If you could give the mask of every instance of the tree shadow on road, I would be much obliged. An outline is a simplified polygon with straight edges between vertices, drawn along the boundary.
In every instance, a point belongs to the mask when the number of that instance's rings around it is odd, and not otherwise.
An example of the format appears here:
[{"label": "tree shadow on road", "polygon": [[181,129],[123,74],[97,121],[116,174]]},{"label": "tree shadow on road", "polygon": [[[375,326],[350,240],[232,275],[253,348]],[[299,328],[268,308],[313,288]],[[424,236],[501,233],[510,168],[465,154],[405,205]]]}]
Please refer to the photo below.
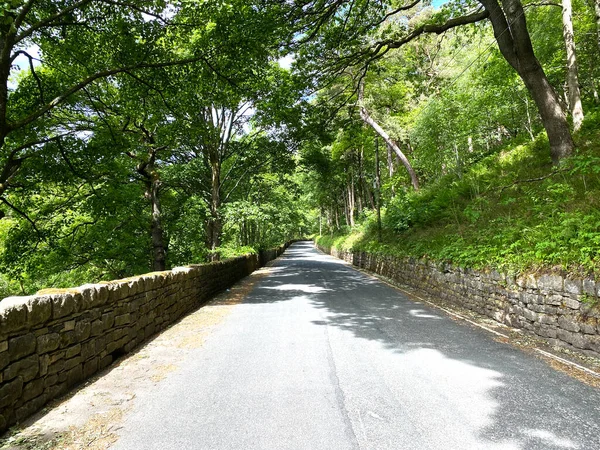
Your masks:
[{"label": "tree shadow on road", "polygon": [[[418,379],[420,384],[414,389],[425,389],[439,393],[437,400],[456,410],[456,420],[464,420],[467,429],[472,430],[473,438],[485,448],[547,449],[600,448],[600,392],[552,369],[542,361],[508,344],[495,341],[491,334],[455,319],[429,306],[409,299],[398,291],[362,273],[355,271],[343,262],[317,252],[309,241],[291,246],[277,263],[272,274],[263,280],[246,299],[245,304],[278,303],[288,301],[307,300],[321,312],[321,318],[312,322],[315,326],[326,327],[352,334],[357,340],[357,345],[373,351],[374,358],[381,353],[392,353],[390,371],[396,371],[395,376],[406,371],[423,371]],[[444,398],[444,389],[461,390],[460,398]],[[435,408],[440,404],[428,404],[425,399],[422,408]],[[411,396],[419,395],[417,390]]]}]

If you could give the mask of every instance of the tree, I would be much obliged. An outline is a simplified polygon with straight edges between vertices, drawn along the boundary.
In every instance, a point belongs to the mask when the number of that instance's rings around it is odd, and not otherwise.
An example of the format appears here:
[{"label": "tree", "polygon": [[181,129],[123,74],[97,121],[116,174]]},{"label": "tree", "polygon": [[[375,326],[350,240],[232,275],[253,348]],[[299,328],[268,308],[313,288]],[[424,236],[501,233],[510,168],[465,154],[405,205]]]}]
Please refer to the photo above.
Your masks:
[{"label": "tree", "polygon": [[584,115],[579,85],[579,81],[573,25],[572,16],[572,5],[571,0],[562,0],[563,32],[567,56],[567,81],[569,96],[569,104],[573,120],[574,131],[578,131],[583,123]]},{"label": "tree", "polygon": [[409,174],[413,188],[418,191],[419,189],[419,182],[415,171],[407,158],[398,146],[375,120],[369,114],[364,103],[364,82],[361,82],[359,89],[359,94],[358,99],[361,119],[374,130],[396,154],[404,166]]},{"label": "tree", "polygon": [[454,28],[487,20],[491,22],[499,49],[505,59],[521,78],[536,104],[549,139],[551,156],[555,163],[572,153],[574,146],[567,120],[557,95],[535,55],[528,29],[524,10],[520,0],[478,0],[483,9],[456,15],[455,9],[462,13],[463,8],[445,8],[441,13],[426,15],[421,23],[417,20],[409,20],[394,28],[398,14],[407,12],[418,5],[417,1],[395,8],[388,3],[378,3],[365,0],[357,4],[344,1],[328,1],[309,4],[316,9],[304,22],[298,19],[306,33],[299,38],[299,42],[315,39],[312,57],[318,56],[313,52],[318,51],[327,62],[330,74],[338,75],[349,66],[357,66],[362,69],[354,72],[362,76],[372,62],[378,60],[390,51],[401,47],[425,34],[440,34]]}]

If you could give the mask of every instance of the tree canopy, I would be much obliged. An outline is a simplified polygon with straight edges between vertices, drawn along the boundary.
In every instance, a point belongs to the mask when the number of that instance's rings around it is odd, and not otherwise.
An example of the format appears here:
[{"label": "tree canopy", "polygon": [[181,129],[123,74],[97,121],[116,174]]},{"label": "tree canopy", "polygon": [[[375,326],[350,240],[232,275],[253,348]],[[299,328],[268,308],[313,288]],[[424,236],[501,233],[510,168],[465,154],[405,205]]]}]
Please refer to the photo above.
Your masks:
[{"label": "tree canopy", "polygon": [[[0,4],[0,291],[4,294],[33,292],[39,288],[121,277],[268,248],[289,239],[318,234],[343,234],[355,230],[383,229],[393,236],[457,224],[494,221],[494,203],[529,205],[534,212],[512,207],[509,217],[521,217],[528,228],[551,222],[545,210],[535,213],[540,195],[572,221],[597,214],[597,202],[585,201],[597,188],[600,60],[600,24],[597,1],[565,0],[560,4],[509,0],[452,1],[436,7],[426,1],[370,0],[247,0],[177,2],[141,0],[15,0]],[[551,243],[529,259],[553,262],[575,245],[574,241],[559,251]],[[590,249],[578,261],[594,267],[600,243],[592,232]],[[415,242],[416,255],[434,251]],[[577,237],[591,232],[583,224],[574,232]],[[543,185],[553,192],[547,195],[532,187]],[[448,250],[437,257],[461,258]],[[505,195],[526,185],[533,190]]]}]

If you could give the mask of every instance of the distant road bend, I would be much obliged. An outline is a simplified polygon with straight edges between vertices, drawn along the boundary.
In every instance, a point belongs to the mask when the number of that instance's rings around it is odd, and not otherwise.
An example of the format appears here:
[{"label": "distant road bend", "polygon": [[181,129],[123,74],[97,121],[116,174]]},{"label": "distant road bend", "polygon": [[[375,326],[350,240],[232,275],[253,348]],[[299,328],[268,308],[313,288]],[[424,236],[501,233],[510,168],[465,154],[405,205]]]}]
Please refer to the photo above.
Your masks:
[{"label": "distant road bend", "polygon": [[154,393],[136,398],[134,410],[124,418],[115,449],[308,449],[312,450],[341,449],[600,449],[600,391],[550,368],[546,363],[507,344],[497,342],[487,332],[453,320],[441,312],[408,299],[396,290],[354,269],[332,257],[320,254],[308,241],[292,245],[240,304],[236,305],[201,347],[194,350],[178,370],[161,382]]}]

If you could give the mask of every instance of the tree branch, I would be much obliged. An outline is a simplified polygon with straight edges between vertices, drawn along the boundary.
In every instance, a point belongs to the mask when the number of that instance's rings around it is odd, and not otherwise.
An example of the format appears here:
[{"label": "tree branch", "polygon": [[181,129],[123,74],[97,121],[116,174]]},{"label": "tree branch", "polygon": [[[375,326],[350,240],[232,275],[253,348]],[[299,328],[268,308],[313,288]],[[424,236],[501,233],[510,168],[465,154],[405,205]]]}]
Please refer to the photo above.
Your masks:
[{"label": "tree branch", "polygon": [[[24,39],[32,35],[36,31],[47,26],[52,25],[52,22],[85,5],[92,2],[94,0],[81,0],[72,5],[58,12],[51,16],[36,23],[31,26],[26,30],[16,36],[15,43],[18,43]],[[31,4],[34,2],[30,0]]]},{"label": "tree branch", "polygon": [[38,236],[40,240],[44,240],[44,236],[38,228],[34,221],[24,212],[11,203],[5,198],[0,196],[0,200],[10,208],[16,212],[30,223]]},{"label": "tree branch", "polygon": [[204,56],[200,56],[174,61],[155,63],[141,63],[126,67],[105,70],[96,73],[92,75],[68,89],[56,98],[25,118],[18,122],[12,124],[8,124],[8,130],[13,131],[21,128],[29,124],[37,119],[63,102],[73,94],[81,90],[96,80],[125,72],[142,69],[153,68],[161,68],[187,64],[200,61],[204,62],[218,75],[228,79],[214,69]]},{"label": "tree branch", "polygon": [[392,49],[399,48],[415,39],[423,34],[427,34],[431,33],[440,34],[450,29],[460,26],[479,22],[488,18],[490,13],[486,10],[484,10],[469,15],[453,18],[442,24],[424,24],[418,27],[409,34],[401,39],[400,40],[390,39],[376,43],[372,48],[372,53],[373,57],[377,57],[383,50],[384,53]]}]

